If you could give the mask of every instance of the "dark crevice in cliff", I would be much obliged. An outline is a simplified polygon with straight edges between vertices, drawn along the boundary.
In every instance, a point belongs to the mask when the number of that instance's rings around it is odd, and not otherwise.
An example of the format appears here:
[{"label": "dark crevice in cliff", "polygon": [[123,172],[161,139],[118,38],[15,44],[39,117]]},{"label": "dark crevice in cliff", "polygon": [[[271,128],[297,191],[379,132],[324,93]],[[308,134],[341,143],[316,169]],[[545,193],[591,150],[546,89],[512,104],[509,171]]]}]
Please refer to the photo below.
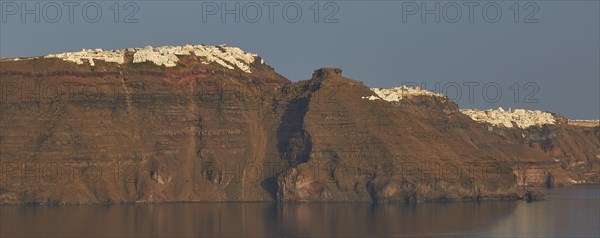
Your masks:
[{"label": "dark crevice in cliff", "polygon": [[[304,95],[290,101],[286,106],[279,125],[277,129],[277,148],[281,159],[287,162],[287,168],[291,168],[299,164],[307,162],[312,149],[312,140],[310,135],[304,128],[304,118],[308,110],[310,100],[310,96]],[[277,193],[279,189],[277,179],[280,174],[275,174],[274,176],[266,179],[261,183],[262,187],[267,190],[270,195],[275,199],[277,199]]]},{"label": "dark crevice in cliff", "polygon": [[282,159],[288,161],[289,165],[294,166],[301,163],[307,162],[312,148],[312,142],[310,134],[304,129],[304,117],[308,109],[310,100],[309,97],[302,97],[293,100],[287,105],[277,132],[278,149]]}]

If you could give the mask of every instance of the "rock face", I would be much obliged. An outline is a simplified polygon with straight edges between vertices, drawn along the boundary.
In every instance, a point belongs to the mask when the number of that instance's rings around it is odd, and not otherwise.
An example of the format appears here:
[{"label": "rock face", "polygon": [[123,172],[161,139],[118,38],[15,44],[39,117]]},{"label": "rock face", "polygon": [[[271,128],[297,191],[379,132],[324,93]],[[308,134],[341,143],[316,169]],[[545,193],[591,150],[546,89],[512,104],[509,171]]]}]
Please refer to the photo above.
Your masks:
[{"label": "rock face", "polygon": [[[559,119],[562,121],[553,125],[546,125],[539,127],[530,127],[525,129],[517,128],[509,128],[489,127],[490,131],[504,137],[543,151],[562,169],[554,172],[554,173],[547,170],[545,165],[537,164],[529,165],[520,170],[519,176],[521,179],[519,185],[530,185],[537,186],[545,184],[548,186],[555,186],[566,185],[574,183],[596,183],[600,182],[600,127],[576,126],[566,124],[564,119]],[[557,173],[562,174],[557,177]]]},{"label": "rock face", "polygon": [[519,186],[555,186],[568,185],[573,183],[600,182],[600,128],[597,121],[577,121],[569,120],[559,115],[537,110],[529,110],[517,109],[511,112],[500,109],[496,110],[485,110],[461,109],[460,111],[477,122],[487,124],[489,131],[513,141],[523,144],[527,144],[531,147],[541,149],[563,169],[551,172],[548,166],[536,163],[517,169],[516,173]]},{"label": "rock face", "polygon": [[[598,128],[583,129],[567,126],[555,130],[544,127],[502,128],[476,122],[460,112],[456,104],[442,96],[423,93],[411,94],[408,88],[400,100],[381,100],[381,96],[361,83],[344,77],[340,69],[326,68],[316,70],[311,79],[293,83],[278,74],[260,60],[242,61],[238,55],[252,55],[238,52],[234,57],[249,68],[235,66],[234,59],[219,57],[229,67],[198,54],[176,54],[176,67],[134,59],[135,51],[123,50],[125,59],[121,62],[94,58],[94,65],[53,57],[0,61],[0,203],[96,203],[186,201],[327,201],[404,202],[497,199],[525,199],[521,186],[568,184],[598,170],[592,157],[598,150]],[[586,169],[572,169],[563,166],[579,162]],[[515,135],[524,131],[528,133],[525,137]],[[554,138],[558,132],[564,137]]]},{"label": "rock face", "polygon": [[274,143],[276,123],[285,108],[273,109],[272,101],[274,91],[291,83],[258,60],[248,65],[251,74],[240,68],[230,69],[219,64],[206,63],[206,57],[193,55],[179,55],[177,67],[162,67],[150,62],[134,63],[129,60],[122,64],[96,60],[94,65],[84,64],[48,57],[14,61],[7,60],[0,62],[1,93],[0,140],[0,202],[43,202],[98,203],[146,201],[198,201],[271,200],[272,195],[259,178],[266,174],[278,172],[282,164],[276,149],[268,151],[268,146]]}]

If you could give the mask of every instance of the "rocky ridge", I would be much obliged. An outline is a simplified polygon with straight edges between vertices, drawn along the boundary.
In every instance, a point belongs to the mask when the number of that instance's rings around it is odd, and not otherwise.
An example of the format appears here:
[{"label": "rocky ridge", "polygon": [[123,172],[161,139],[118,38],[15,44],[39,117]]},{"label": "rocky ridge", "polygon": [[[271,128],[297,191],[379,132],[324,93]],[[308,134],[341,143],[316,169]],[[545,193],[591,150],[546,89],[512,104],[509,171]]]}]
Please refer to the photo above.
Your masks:
[{"label": "rocky ridge", "polygon": [[[597,127],[583,130],[562,123],[560,117],[554,125],[536,125],[525,128],[479,123],[459,111],[457,104],[440,95],[432,95],[422,90],[401,87],[381,95],[357,81],[344,77],[340,69],[324,68],[315,71],[311,79],[293,83],[274,72],[269,66],[248,58],[247,71],[229,61],[228,67],[198,54],[176,54],[176,66],[166,68],[165,61],[141,63],[134,62],[134,53],[125,51],[123,63],[97,59],[90,65],[80,55],[81,62],[52,57],[33,58],[26,60],[0,60],[0,110],[0,203],[49,203],[56,204],[195,201],[306,201],[403,202],[506,199],[530,199],[534,197],[522,187],[568,185],[578,181],[594,181],[598,176],[597,158],[600,138]],[[153,51],[165,56],[175,51]]]}]

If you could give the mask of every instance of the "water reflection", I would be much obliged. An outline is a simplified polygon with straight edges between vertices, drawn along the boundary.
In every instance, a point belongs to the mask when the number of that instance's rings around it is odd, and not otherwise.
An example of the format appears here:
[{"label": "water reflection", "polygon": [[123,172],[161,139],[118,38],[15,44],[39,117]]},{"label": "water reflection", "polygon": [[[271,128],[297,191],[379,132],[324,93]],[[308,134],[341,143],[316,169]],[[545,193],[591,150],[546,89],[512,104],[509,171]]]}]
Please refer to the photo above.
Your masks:
[{"label": "water reflection", "polygon": [[280,235],[305,236],[341,236],[345,237],[352,236],[394,236],[440,234],[450,234],[472,229],[474,227],[486,226],[510,214],[517,205],[513,202],[490,202],[474,203],[421,204],[417,206],[395,205],[383,205],[377,206],[349,204],[309,204],[287,205],[282,207],[282,225],[284,229]]},{"label": "water reflection", "polygon": [[570,187],[553,189],[546,192],[549,199],[544,201],[529,204],[525,203],[518,203],[512,214],[496,223],[490,229],[491,236],[501,236],[505,237],[510,236],[533,237],[600,237],[600,185],[583,185]]},{"label": "water reflection", "polygon": [[269,203],[199,203],[135,205],[49,207],[45,206],[0,206],[1,236],[6,237],[20,236],[31,237],[40,236],[79,237],[83,236],[110,237],[154,237],[158,236],[197,237],[207,237],[224,236],[229,237],[250,236],[254,237],[275,236],[317,236],[321,237],[392,236],[530,236],[595,236],[599,234],[600,186],[551,190],[548,201],[527,204],[522,202],[490,202],[438,203],[420,204],[416,206],[398,205],[379,205],[348,203],[324,204],[290,204],[280,205]]}]

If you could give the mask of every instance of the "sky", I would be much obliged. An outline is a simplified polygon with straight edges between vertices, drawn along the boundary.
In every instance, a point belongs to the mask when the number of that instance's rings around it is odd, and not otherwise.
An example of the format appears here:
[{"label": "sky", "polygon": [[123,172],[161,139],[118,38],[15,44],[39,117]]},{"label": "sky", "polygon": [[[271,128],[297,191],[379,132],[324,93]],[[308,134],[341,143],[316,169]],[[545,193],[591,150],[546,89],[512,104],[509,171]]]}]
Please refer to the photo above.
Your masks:
[{"label": "sky", "polygon": [[218,45],[225,44],[258,54],[278,72],[293,81],[309,79],[314,69],[325,67],[340,67],[345,76],[362,82],[371,87],[415,86],[442,93],[455,100],[461,108],[516,108],[537,109],[555,112],[573,119],[600,119],[600,0],[487,1],[402,1],[394,0],[372,1],[197,1],[191,0],[169,1],[50,1],[14,1],[0,0],[0,58],[35,56],[92,48],[115,49],[133,47],[196,44]]}]

